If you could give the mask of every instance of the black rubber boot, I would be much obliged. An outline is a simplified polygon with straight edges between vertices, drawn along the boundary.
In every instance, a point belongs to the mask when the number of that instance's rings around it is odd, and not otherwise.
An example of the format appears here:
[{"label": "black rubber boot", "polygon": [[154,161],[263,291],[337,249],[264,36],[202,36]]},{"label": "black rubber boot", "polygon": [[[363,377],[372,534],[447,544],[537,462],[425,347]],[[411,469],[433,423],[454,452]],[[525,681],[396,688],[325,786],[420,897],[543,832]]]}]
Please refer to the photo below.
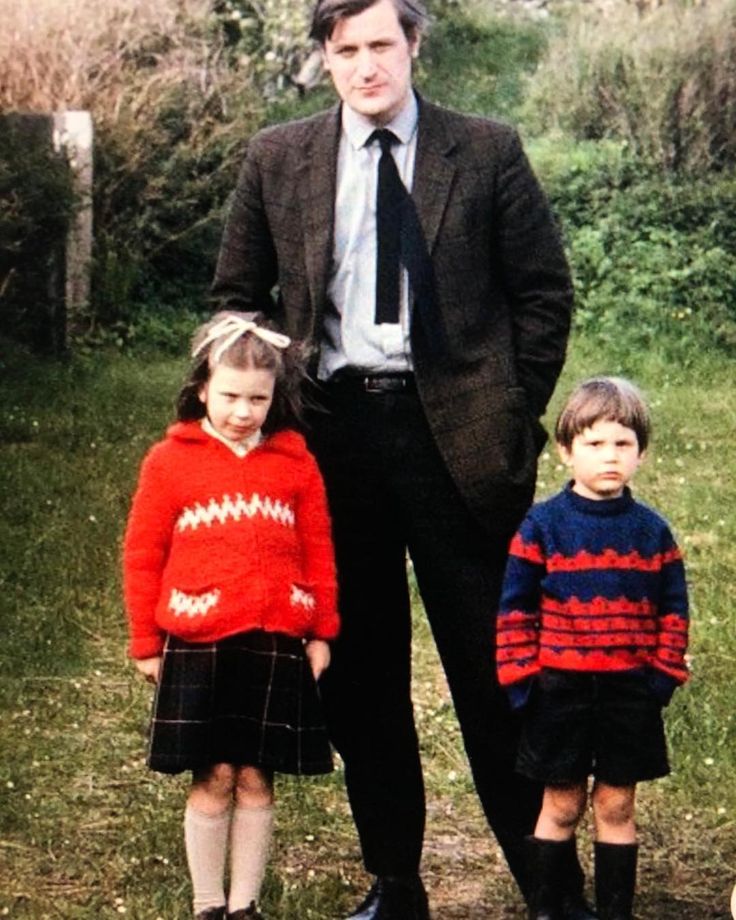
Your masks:
[{"label": "black rubber boot", "polygon": [[565,879],[562,906],[563,917],[567,920],[598,920],[597,915],[587,902],[584,895],[584,877],[577,854],[576,838],[572,837],[568,843],[568,849],[566,855],[566,862],[563,875]]},{"label": "black rubber boot", "polygon": [[595,875],[596,907],[600,920],[633,920],[633,904],[636,881],[636,875],[638,844],[618,844],[595,842]]},{"label": "black rubber boot", "polygon": [[566,864],[569,859],[570,841],[549,841],[531,836],[526,838],[530,891],[528,907],[528,920],[564,920],[563,903]]}]

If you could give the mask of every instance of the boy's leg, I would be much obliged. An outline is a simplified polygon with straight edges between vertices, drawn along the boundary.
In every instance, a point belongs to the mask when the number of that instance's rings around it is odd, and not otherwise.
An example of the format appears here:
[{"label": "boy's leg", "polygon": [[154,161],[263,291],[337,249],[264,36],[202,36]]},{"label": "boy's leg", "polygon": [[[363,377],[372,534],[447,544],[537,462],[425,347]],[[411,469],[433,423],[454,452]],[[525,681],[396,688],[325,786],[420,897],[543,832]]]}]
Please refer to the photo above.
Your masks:
[{"label": "boy's leg", "polygon": [[531,889],[529,899],[529,920],[562,920],[566,917],[565,902],[571,865],[575,859],[575,829],[584,810],[587,796],[587,787],[585,782],[560,786],[550,786],[545,788],[543,801],[534,836],[527,838],[528,873],[531,880]]},{"label": "boy's leg", "polygon": [[201,772],[195,773],[185,812],[184,824],[186,853],[192,883],[194,912],[196,916],[225,907],[224,883],[224,874],[227,843],[231,818],[231,805],[235,771],[228,765],[220,764]]},{"label": "boy's leg", "polygon": [[558,856],[554,867],[558,874],[555,884],[555,895],[561,906],[561,916],[569,920],[592,920],[596,916],[585,900],[580,865],[577,854],[575,830],[584,812],[587,799],[587,780],[563,786],[549,786],[545,788],[542,807],[536,826],[534,839],[542,843],[559,843]]},{"label": "boy's leg", "polygon": [[542,806],[535,829],[535,838],[556,841],[565,841],[573,838],[580,819],[584,812],[587,799],[587,780],[575,783],[545,787]]},{"label": "boy's leg", "polygon": [[228,909],[230,913],[248,908],[258,902],[269,853],[273,824],[273,786],[271,776],[254,767],[245,766],[237,769],[235,794],[236,802],[231,826],[230,841],[230,857],[231,865]]},{"label": "boy's leg", "polygon": [[595,825],[596,840],[600,842],[619,844],[634,844],[637,839],[635,819],[635,785],[615,786],[597,780],[593,787],[592,802]]},{"label": "boy's leg", "polygon": [[596,784],[593,794],[593,805],[596,825],[595,864],[596,905],[601,920],[632,920],[633,899],[635,891],[638,848],[636,841],[636,829],[634,817],[635,785],[618,787],[600,782]]}]

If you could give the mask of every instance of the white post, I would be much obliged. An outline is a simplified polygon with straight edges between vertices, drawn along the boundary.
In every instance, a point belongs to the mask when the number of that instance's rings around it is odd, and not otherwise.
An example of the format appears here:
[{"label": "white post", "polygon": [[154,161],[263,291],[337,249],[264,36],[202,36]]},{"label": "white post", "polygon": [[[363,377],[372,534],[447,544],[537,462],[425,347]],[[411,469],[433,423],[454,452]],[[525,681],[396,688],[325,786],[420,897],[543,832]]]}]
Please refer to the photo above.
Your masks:
[{"label": "white post", "polygon": [[54,114],[53,144],[55,149],[64,152],[71,168],[73,185],[79,200],[67,239],[66,250],[66,275],[65,290],[67,335],[81,326],[81,319],[90,301],[90,280],[93,234],[92,184],[93,180],[93,127],[90,113],[86,111],[63,111]]}]

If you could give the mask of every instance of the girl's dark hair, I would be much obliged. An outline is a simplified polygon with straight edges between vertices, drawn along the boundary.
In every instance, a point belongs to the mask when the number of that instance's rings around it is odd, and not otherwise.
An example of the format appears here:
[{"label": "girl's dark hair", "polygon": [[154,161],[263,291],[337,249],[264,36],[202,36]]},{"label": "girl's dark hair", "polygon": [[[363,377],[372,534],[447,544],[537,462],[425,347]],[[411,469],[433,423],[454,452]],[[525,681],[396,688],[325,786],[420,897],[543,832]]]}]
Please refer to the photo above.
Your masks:
[{"label": "girl's dark hair", "polygon": [[[262,430],[266,435],[285,428],[300,428],[303,423],[302,385],[306,378],[306,354],[302,343],[293,341],[285,348],[281,349],[251,332],[244,332],[214,361],[214,355],[227,336],[223,335],[213,340],[194,356],[187,376],[176,401],[177,419],[181,421],[198,420],[205,416],[206,408],[199,395],[203,385],[207,383],[216,363],[237,369],[254,369],[271,371],[275,377],[274,398]],[[198,327],[193,336],[191,349],[194,353],[216,325],[229,316],[252,322],[262,328],[277,332],[277,327],[260,312],[221,311],[215,314],[209,321]]]},{"label": "girl's dark hair", "polygon": [[617,422],[635,432],[640,452],[647,448],[651,432],[651,422],[646,400],[638,388],[625,378],[599,376],[585,380],[577,386],[568,399],[557,420],[555,434],[557,443],[569,450],[575,437],[597,422],[603,420]]},{"label": "girl's dark hair", "polygon": [[[323,45],[331,36],[339,20],[357,15],[374,5],[379,0],[317,0],[313,13],[309,37]],[[399,22],[408,40],[413,41],[421,35],[428,23],[428,15],[423,0],[392,0],[397,12]]]}]

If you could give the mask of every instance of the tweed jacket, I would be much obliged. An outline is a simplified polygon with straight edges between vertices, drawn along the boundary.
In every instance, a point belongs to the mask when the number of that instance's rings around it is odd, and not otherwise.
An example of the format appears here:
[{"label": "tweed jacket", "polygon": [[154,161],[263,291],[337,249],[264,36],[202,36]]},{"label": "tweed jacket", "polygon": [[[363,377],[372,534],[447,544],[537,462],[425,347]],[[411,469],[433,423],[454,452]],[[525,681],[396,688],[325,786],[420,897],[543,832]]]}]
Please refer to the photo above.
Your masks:
[{"label": "tweed jacket", "polygon": [[[571,280],[558,231],[514,129],[498,122],[445,110],[419,98],[419,127],[412,194],[433,263],[437,301],[447,334],[447,352],[437,359],[430,354],[415,309],[410,334],[418,393],[440,452],[462,495],[483,526],[510,537],[532,499],[536,474],[536,458],[546,436],[539,422],[563,364],[572,306]],[[249,142],[224,231],[212,293],[224,307],[263,311],[281,323],[289,334],[319,346],[332,259],[337,154],[341,121],[339,105],[326,112],[262,130]]]}]

